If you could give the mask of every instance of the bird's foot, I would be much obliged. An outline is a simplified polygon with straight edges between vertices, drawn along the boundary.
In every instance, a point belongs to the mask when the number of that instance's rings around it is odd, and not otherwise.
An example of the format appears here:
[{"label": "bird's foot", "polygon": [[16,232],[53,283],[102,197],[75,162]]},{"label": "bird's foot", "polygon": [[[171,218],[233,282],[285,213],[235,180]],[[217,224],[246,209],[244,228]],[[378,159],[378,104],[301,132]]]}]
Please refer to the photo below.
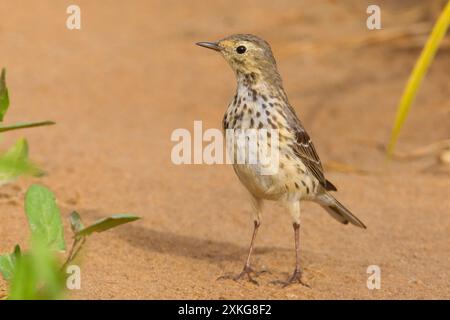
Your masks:
[{"label": "bird's foot", "polygon": [[254,280],[252,275],[257,276],[258,276],[263,273],[268,272],[266,271],[262,271],[258,272],[254,271],[251,267],[247,266],[246,265],[240,274],[236,275],[225,275],[218,278],[217,280],[228,280],[230,279],[236,281],[246,279],[250,282],[256,285],[260,285],[259,284],[256,280]]},{"label": "bird's foot", "polygon": [[284,288],[285,288],[295,283],[299,283],[304,286],[308,288],[312,288],[307,283],[302,280],[302,274],[301,270],[295,270],[293,274],[291,275],[287,281],[280,281],[280,280],[271,282],[274,284],[280,285]]}]

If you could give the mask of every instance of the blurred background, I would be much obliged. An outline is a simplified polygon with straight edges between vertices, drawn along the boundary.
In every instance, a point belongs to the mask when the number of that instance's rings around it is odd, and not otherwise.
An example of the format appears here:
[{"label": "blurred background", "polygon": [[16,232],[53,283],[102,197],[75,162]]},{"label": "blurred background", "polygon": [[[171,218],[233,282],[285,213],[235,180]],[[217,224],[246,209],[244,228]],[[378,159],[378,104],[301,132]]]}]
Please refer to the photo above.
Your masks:
[{"label": "blurred background", "polygon": [[[353,0],[287,1],[153,1],[77,0],[81,10],[81,30],[66,29],[67,8],[73,1],[30,0],[24,1],[1,0],[0,39],[0,67],[7,67],[11,106],[5,121],[53,119],[58,125],[3,135],[4,146],[25,135],[30,143],[30,157],[48,172],[43,178],[23,178],[0,188],[0,252],[9,251],[18,240],[28,238],[23,211],[23,193],[32,182],[42,183],[54,189],[65,216],[75,208],[90,221],[112,212],[132,212],[145,218],[140,222],[118,229],[87,244],[82,265],[83,278],[82,289],[71,294],[76,298],[275,298],[279,299],[332,298],[450,298],[449,259],[450,206],[448,192],[450,185],[448,165],[441,161],[439,152],[431,151],[416,159],[417,150],[450,138],[450,41],[447,35],[425,79],[399,138],[395,159],[387,163],[384,148],[388,144],[399,99],[415,61],[446,1],[369,1]],[[198,41],[214,41],[234,33],[254,33],[270,42],[290,101],[312,137],[330,180],[339,188],[338,196],[369,228],[365,231],[336,224],[317,204],[303,205],[302,254],[305,277],[313,289],[293,286],[283,290],[269,282],[286,278],[294,264],[293,239],[289,215],[271,203],[265,210],[254,259],[256,268],[271,271],[260,278],[260,286],[230,281],[215,281],[218,276],[241,269],[252,229],[248,197],[228,165],[173,165],[170,158],[172,130],[182,127],[192,131],[194,119],[203,121],[203,128],[220,128],[223,114],[236,89],[234,75],[221,56],[193,45]],[[368,290],[366,268],[375,264],[382,268],[382,290]],[[381,7],[382,30],[367,30],[367,8],[372,3]],[[0,282],[0,293],[7,286]]]}]

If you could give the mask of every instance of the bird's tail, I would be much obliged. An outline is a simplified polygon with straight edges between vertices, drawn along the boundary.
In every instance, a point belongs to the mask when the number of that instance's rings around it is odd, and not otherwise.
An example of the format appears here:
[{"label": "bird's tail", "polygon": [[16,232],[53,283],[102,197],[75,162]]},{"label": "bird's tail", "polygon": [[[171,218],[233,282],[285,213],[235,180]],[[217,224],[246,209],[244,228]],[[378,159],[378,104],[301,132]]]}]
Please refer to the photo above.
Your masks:
[{"label": "bird's tail", "polygon": [[318,203],[334,218],[338,221],[344,224],[348,224],[349,222],[354,225],[365,229],[367,227],[343,205],[329,193],[325,193],[318,197]]}]

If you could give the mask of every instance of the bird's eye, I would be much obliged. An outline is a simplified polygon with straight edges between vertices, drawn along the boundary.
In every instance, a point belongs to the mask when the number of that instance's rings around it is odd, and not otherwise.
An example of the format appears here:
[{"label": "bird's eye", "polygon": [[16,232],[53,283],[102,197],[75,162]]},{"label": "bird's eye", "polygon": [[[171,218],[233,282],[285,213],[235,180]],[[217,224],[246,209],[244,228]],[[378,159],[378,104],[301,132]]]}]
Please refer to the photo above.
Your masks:
[{"label": "bird's eye", "polygon": [[238,54],[242,54],[245,53],[247,49],[246,47],[241,45],[242,46],[238,46],[236,49],[236,51]]}]

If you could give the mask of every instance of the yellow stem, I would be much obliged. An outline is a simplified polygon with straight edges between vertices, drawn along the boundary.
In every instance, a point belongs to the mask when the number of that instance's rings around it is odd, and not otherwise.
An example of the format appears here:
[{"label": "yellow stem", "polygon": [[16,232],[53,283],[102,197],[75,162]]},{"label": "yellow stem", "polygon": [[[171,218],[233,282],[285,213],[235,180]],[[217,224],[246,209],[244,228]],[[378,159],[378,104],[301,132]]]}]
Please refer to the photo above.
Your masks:
[{"label": "yellow stem", "polygon": [[405,121],[411,105],[415,97],[419,87],[436,53],[441,41],[445,35],[450,23],[450,0],[446,5],[434,27],[420,56],[416,63],[405,88],[398,107],[394,125],[391,136],[390,142],[388,146],[388,156],[392,155],[402,127]]}]

